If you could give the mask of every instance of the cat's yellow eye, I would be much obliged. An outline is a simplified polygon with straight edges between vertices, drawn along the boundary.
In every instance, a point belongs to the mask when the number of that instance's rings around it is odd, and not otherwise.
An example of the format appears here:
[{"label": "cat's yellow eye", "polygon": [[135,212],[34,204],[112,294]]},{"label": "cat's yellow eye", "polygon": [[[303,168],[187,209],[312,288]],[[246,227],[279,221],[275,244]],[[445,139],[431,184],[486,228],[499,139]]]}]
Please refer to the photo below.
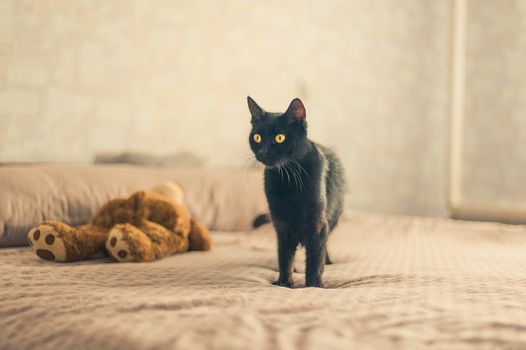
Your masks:
[{"label": "cat's yellow eye", "polygon": [[275,141],[279,144],[283,143],[285,140],[285,135],[284,135],[280,133],[275,136]]},{"label": "cat's yellow eye", "polygon": [[262,139],[260,135],[256,133],[256,134],[253,135],[253,139],[256,143],[260,143]]}]

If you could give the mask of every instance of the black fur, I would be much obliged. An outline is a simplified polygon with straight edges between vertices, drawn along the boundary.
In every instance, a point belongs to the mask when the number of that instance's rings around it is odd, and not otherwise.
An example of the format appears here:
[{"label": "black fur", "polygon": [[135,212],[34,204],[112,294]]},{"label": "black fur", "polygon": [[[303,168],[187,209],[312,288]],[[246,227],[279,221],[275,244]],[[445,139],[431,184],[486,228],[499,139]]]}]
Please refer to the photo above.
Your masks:
[{"label": "black fur", "polygon": [[[279,277],[275,284],[292,288],[293,282],[292,274],[294,255],[299,244],[305,246],[307,257],[305,286],[310,287],[322,287],[322,276],[325,264],[330,262],[326,246],[328,236],[337,224],[343,209],[344,186],[344,171],[340,161],[332,151],[308,139],[305,108],[299,99],[294,99],[285,113],[267,113],[248,96],[248,103],[252,118],[252,130],[250,134],[250,146],[257,159],[265,165],[265,190],[273,224],[277,233],[278,247]],[[280,133],[285,135],[285,142],[276,143],[275,136]],[[258,144],[253,138],[256,133],[262,137]]]}]

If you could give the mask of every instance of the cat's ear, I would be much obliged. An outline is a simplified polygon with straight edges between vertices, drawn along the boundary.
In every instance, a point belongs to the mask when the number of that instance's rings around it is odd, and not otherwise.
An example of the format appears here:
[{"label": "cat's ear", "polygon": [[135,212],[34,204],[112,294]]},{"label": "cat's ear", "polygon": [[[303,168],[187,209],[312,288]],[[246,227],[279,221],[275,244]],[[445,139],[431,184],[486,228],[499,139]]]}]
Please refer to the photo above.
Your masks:
[{"label": "cat's ear", "polygon": [[295,119],[296,121],[301,122],[305,122],[306,116],[306,111],[304,106],[302,102],[299,98],[294,98],[291,102],[285,114]]},{"label": "cat's ear", "polygon": [[260,119],[265,113],[265,111],[249,96],[247,96],[247,99],[248,107],[250,111],[252,117],[252,121],[254,121]]}]

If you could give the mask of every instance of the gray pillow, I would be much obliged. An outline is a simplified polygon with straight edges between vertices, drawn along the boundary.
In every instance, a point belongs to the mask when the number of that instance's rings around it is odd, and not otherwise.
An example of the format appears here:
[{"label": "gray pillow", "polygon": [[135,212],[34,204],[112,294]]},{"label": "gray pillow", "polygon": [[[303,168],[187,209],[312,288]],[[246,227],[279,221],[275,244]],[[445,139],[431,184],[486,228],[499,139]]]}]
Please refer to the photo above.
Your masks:
[{"label": "gray pillow", "polygon": [[102,204],[115,197],[124,197],[137,190],[150,188],[164,181],[177,181],[184,187],[186,204],[193,215],[212,230],[234,231],[250,229],[254,216],[267,211],[266,202],[264,197],[261,172],[219,168],[181,169],[165,169],[119,165],[12,165],[0,167],[0,247],[26,245],[26,233],[34,225],[45,220],[60,220],[72,225],[79,225],[88,222]]}]

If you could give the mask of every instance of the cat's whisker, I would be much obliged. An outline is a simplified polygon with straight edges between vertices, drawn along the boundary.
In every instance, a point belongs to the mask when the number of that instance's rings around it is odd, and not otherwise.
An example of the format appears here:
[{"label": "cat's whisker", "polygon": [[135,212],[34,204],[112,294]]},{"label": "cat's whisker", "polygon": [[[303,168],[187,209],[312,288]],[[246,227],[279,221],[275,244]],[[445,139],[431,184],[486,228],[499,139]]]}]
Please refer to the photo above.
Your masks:
[{"label": "cat's whisker", "polygon": [[288,172],[286,164],[281,164],[280,166],[283,170],[287,176],[287,185],[290,186],[290,179],[289,170]]},{"label": "cat's whisker", "polygon": [[252,154],[247,154],[247,157],[244,159],[242,163],[241,168],[245,170],[245,175],[248,175],[248,172],[254,168],[255,166],[255,164],[257,161],[254,155]]},{"label": "cat's whisker", "polygon": [[254,157],[252,164],[251,170],[258,169],[261,167],[261,163]]},{"label": "cat's whisker", "polygon": [[298,176],[300,180],[302,188],[303,190],[305,187],[305,186],[302,174],[300,170],[298,170]]},{"label": "cat's whisker", "polygon": [[284,178],[283,177],[283,167],[280,163],[280,165],[277,166],[279,167],[277,167],[281,177],[281,182],[283,183]]},{"label": "cat's whisker", "polygon": [[253,159],[255,159],[255,156],[254,155],[250,155],[246,157],[242,162],[242,166],[246,165],[247,163],[248,162]]},{"label": "cat's whisker", "polygon": [[285,164],[284,162],[283,165],[282,164],[284,170],[287,177],[288,185],[290,186],[291,183],[290,178],[289,172],[287,166],[286,162]]},{"label": "cat's whisker", "polygon": [[[291,181],[291,177],[289,165],[286,163],[284,163],[283,166],[285,170],[287,175],[288,181],[289,186],[292,185]],[[294,179],[294,177],[292,174],[292,178]]]},{"label": "cat's whisker", "polygon": [[285,163],[287,167],[290,171],[293,176],[296,186],[299,187],[301,193],[303,190],[303,184],[301,178],[291,164],[289,164]]},{"label": "cat's whisker", "polygon": [[248,159],[246,160],[242,163],[241,168],[243,168],[247,167],[250,163],[250,161],[252,160]]},{"label": "cat's whisker", "polygon": [[297,175],[299,180],[300,186],[300,190],[303,191],[305,187],[304,184],[302,175],[300,170],[296,169],[295,170],[297,171]]},{"label": "cat's whisker", "polygon": [[250,158],[246,158],[248,159],[245,159],[242,163],[240,167],[243,169],[244,169],[248,170],[250,166],[250,162],[253,160]]},{"label": "cat's whisker", "polygon": [[306,179],[310,181],[311,180],[310,176],[301,164],[295,160],[293,160],[293,165],[294,163],[297,167],[298,175],[301,180],[302,184],[302,187],[305,188],[305,186],[303,182],[303,178],[302,173],[304,173],[306,177]]},{"label": "cat's whisker", "polygon": [[303,166],[296,160],[292,160],[298,167],[306,176],[308,180],[311,180],[311,177],[310,176]]}]

